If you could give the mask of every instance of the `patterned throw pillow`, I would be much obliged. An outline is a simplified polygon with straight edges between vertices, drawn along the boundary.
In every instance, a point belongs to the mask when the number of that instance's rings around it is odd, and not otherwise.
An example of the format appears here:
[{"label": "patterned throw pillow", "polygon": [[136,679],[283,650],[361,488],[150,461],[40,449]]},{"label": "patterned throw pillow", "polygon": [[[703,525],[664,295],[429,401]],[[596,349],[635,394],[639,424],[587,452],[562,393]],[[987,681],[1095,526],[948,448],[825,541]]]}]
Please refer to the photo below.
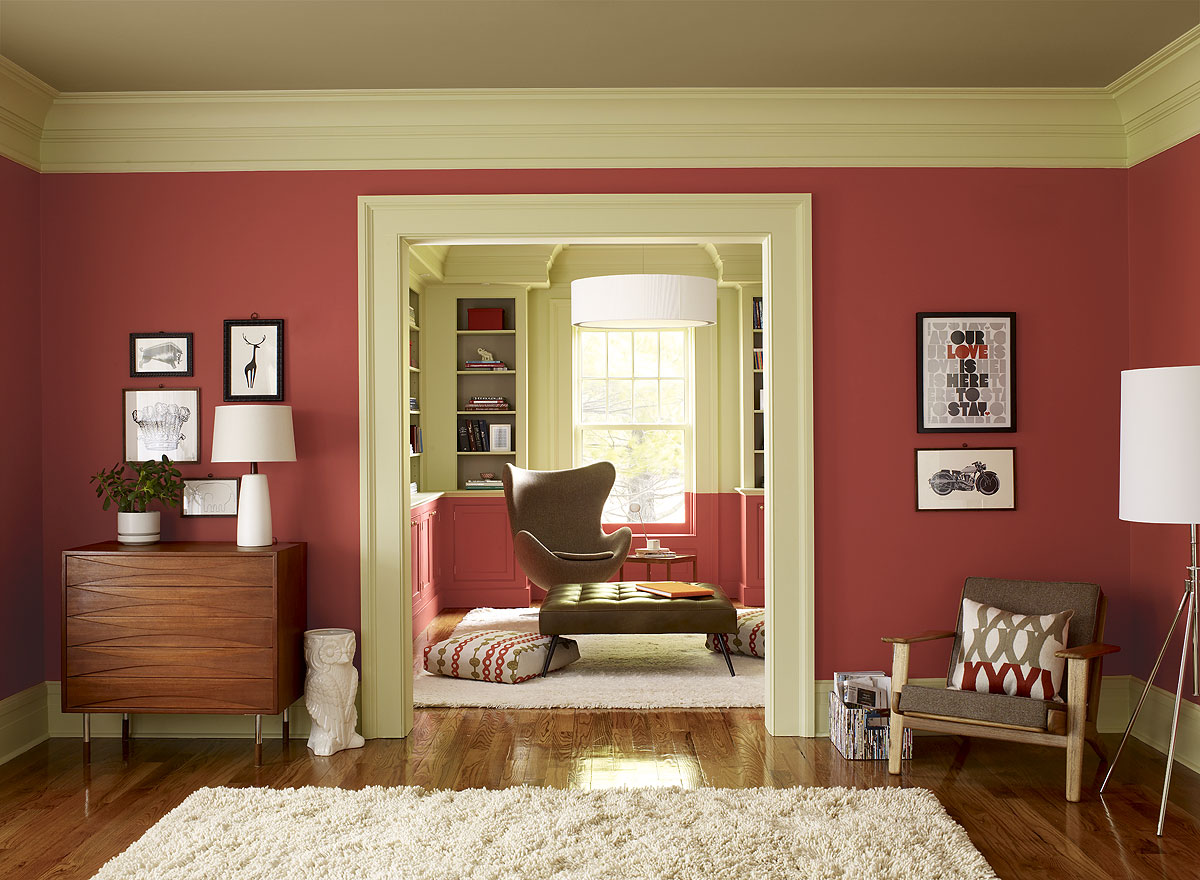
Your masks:
[{"label": "patterned throw pillow", "polygon": [[[426,646],[424,650],[424,669],[430,673],[460,678],[499,683],[520,683],[540,675],[552,637],[535,633],[495,630],[488,630],[464,635]],[[559,669],[579,659],[578,643],[572,639],[560,638],[549,670]]]},{"label": "patterned throw pillow", "polygon": [[1068,626],[1074,611],[1043,615],[1023,615],[980,604],[969,599],[963,599],[962,620],[962,642],[949,685],[952,689],[957,689],[1061,701],[1062,680],[1066,661],[1054,655],[1066,645]]},{"label": "patterned throw pillow", "polygon": [[727,640],[728,651],[761,658],[766,657],[766,638],[765,609],[759,609],[742,609],[737,612],[738,630],[736,634],[709,634],[706,639],[706,647],[711,651],[720,652],[720,648],[716,640],[719,637]]}]

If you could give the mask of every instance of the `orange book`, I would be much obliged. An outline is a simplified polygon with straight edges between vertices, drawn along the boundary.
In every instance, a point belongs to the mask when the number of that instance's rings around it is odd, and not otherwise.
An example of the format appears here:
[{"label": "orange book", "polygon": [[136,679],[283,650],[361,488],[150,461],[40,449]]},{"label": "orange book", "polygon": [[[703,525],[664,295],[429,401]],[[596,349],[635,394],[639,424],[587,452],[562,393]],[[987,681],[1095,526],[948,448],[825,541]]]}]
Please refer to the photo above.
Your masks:
[{"label": "orange book", "polygon": [[690,598],[713,597],[713,589],[696,584],[674,581],[660,581],[662,582],[636,583],[637,589],[659,596],[670,598]]}]

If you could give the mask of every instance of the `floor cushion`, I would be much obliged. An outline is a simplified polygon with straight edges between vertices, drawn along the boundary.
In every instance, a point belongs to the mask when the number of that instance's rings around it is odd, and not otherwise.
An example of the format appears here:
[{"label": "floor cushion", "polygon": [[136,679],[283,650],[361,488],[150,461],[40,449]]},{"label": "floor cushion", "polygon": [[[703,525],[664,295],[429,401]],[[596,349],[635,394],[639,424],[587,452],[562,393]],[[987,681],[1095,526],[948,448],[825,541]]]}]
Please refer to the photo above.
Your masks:
[{"label": "floor cushion", "polygon": [[762,658],[766,657],[766,640],[765,609],[759,608],[737,610],[737,632],[733,634],[708,634],[705,647],[717,653],[721,650],[715,638],[725,638],[729,652]]},{"label": "floor cushion", "polygon": [[[489,630],[459,636],[426,646],[424,650],[424,668],[426,672],[452,677],[499,683],[519,683],[540,676],[550,642],[550,637],[535,633],[500,630]],[[573,639],[560,638],[549,670],[559,669],[579,659],[578,644]]]}]

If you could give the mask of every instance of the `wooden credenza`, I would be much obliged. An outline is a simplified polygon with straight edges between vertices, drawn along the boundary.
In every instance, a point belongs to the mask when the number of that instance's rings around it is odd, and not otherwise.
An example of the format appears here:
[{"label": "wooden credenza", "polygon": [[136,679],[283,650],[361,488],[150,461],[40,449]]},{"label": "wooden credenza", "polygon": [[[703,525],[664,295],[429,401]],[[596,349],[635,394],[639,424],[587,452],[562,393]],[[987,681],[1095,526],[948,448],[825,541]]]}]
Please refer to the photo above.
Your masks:
[{"label": "wooden credenza", "polygon": [[243,548],[225,542],[163,542],[147,545],[125,545],[109,541],[63,552],[62,711],[84,714],[85,756],[90,757],[90,712],[124,713],[123,735],[127,737],[129,713],[195,713],[255,715],[256,757],[261,761],[261,716],[284,713],[284,739],[288,736],[287,709],[304,691],[303,633],[306,623],[306,543],[281,543],[261,548]]}]

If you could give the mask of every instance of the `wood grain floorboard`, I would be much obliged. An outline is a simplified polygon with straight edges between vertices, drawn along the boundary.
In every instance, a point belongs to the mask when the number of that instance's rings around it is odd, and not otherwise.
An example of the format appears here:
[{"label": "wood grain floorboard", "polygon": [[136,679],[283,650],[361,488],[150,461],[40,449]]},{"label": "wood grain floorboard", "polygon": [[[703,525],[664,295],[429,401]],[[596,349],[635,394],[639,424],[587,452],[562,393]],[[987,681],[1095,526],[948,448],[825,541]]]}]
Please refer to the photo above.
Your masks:
[{"label": "wood grain floorboard", "polygon": [[[1004,880],[1098,880],[1104,878],[1195,880],[1200,876],[1200,775],[1175,767],[1165,837],[1154,836],[1165,757],[1139,742],[1131,742],[1102,801],[1097,791],[1105,767],[1088,751],[1082,804],[1068,804],[1063,797],[1065,762],[1062,750],[952,737],[917,737],[915,756],[899,778],[888,775],[885,762],[844,761],[827,740],[766,736],[762,709],[616,710],[511,710],[454,708],[417,710],[412,735],[404,740],[371,740],[363,748],[325,757],[312,756],[302,740],[264,742],[264,764],[255,768],[252,744],[245,740],[134,739],[124,750],[118,740],[102,739],[93,743],[93,764],[83,765],[78,738],[44,742],[0,768],[0,878],[86,880],[189,794],[203,786],[324,786],[419,785],[431,789],[533,785],[585,789],[624,785],[735,788],[765,786],[916,786],[931,789]],[[462,615],[441,615],[421,638],[435,640],[447,634]],[[1117,737],[1106,737],[1111,753]]]}]

